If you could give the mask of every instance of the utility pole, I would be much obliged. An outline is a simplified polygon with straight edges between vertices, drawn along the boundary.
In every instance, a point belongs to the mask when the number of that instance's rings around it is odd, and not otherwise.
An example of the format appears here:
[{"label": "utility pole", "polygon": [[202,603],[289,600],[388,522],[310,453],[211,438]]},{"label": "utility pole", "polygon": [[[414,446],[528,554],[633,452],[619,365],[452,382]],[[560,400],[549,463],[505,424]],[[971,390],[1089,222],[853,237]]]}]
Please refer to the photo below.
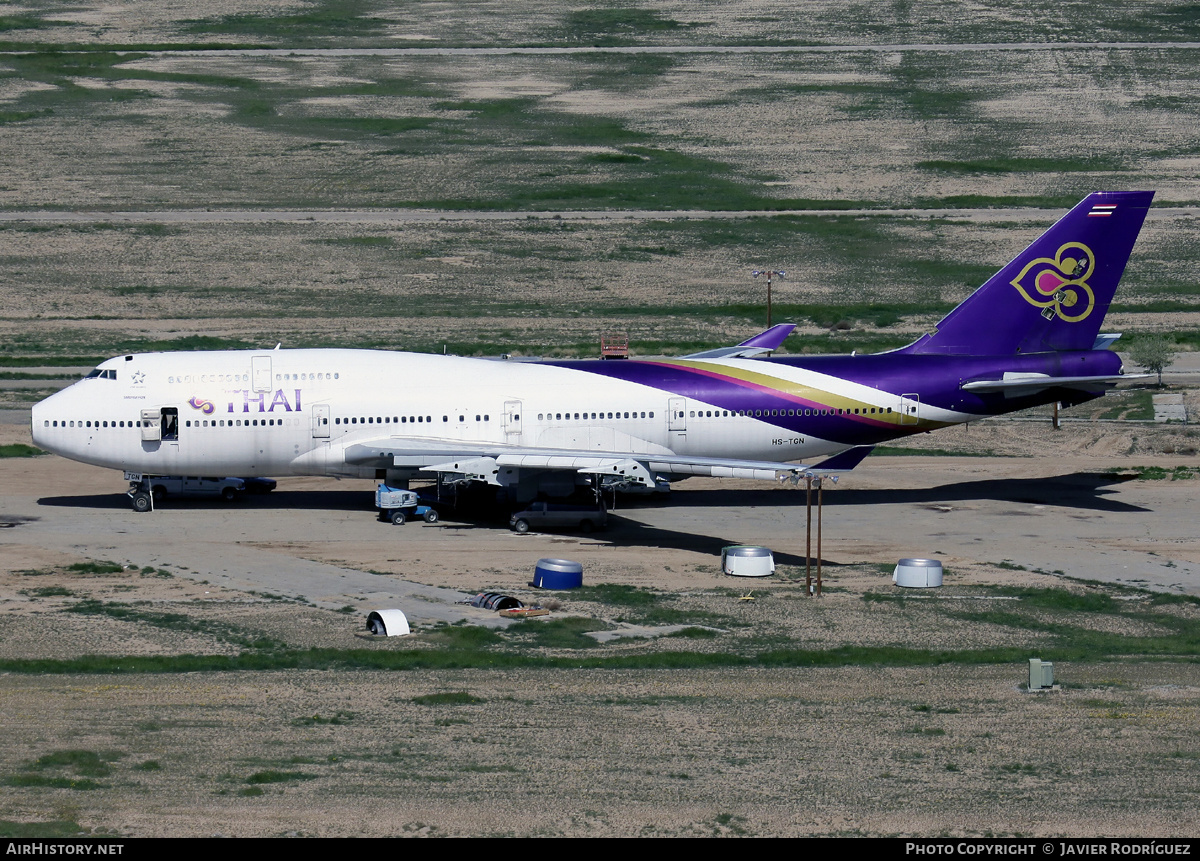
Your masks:
[{"label": "utility pole", "polygon": [[[824,480],[827,478],[836,485],[839,475],[815,474],[811,471],[804,474],[806,489],[806,594],[811,597],[820,597],[822,593],[823,579],[822,548],[823,503],[823,494]],[[812,526],[813,490],[815,486],[817,493],[817,537],[816,560],[816,581],[814,590],[812,574]],[[797,483],[799,479],[794,479],[793,484]]]},{"label": "utility pole", "polygon": [[805,594],[810,597],[812,593],[811,560],[812,562],[811,546],[812,524],[812,486],[813,478],[812,474],[805,474],[806,490],[806,581]]},{"label": "utility pole", "polygon": [[766,276],[767,282],[767,326],[769,329],[772,325],[772,281],[773,277],[777,277],[782,280],[786,276],[786,272],[781,270],[752,270],[752,276],[756,278],[762,275]]}]

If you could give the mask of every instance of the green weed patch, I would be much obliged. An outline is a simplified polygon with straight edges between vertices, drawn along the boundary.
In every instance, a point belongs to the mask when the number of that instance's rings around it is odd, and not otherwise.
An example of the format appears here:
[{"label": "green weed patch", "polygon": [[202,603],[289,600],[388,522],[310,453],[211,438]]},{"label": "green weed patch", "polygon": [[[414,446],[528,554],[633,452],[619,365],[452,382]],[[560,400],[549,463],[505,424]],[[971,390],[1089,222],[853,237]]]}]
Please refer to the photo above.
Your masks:
[{"label": "green weed patch", "polygon": [[125,571],[125,567],[117,563],[102,561],[90,561],[92,562],[73,563],[66,568],[69,573],[80,574],[100,575],[121,573]]},{"label": "green weed patch", "polygon": [[623,5],[614,7],[602,7],[571,11],[565,15],[561,25],[546,34],[548,40],[570,45],[581,44],[599,47],[618,46],[637,44],[650,34],[662,34],[696,27],[661,15],[655,10]]},{"label": "green weed patch", "polygon": [[106,602],[89,598],[80,601],[67,609],[66,612],[84,615],[102,615],[124,622],[141,624],[172,631],[207,635],[219,640],[248,649],[267,650],[278,648],[280,644],[269,637],[257,637],[226,623],[195,618],[183,613],[155,612],[142,606],[116,602]]},{"label": "green weed patch", "polygon": [[524,624],[510,628],[506,633],[514,643],[524,646],[558,649],[578,649],[593,648],[601,645],[595,638],[586,636],[587,632],[606,630],[609,626],[602,622],[582,617],[567,617],[547,620],[535,619],[527,620]]},{"label": "green weed patch", "polygon": [[90,367],[95,365],[104,360],[108,356],[90,356],[86,357],[72,356],[0,356],[0,367],[54,366],[59,367],[67,366]]},{"label": "green weed patch", "polygon": [[717,614],[672,606],[676,596],[651,590],[619,584],[600,584],[595,586],[582,587],[572,591],[572,599],[599,603],[615,614],[614,621],[644,625],[703,625],[722,626],[730,624],[730,619]]},{"label": "green weed patch", "polygon": [[316,714],[309,716],[298,718],[292,721],[292,726],[321,726],[332,725],[337,726],[346,724],[353,720],[355,713],[344,711],[339,711],[333,715],[326,718]]},{"label": "green weed patch", "polygon": [[73,595],[72,591],[62,587],[52,586],[54,587],[43,587],[25,590],[21,590],[23,594],[29,595],[33,597],[68,597]]},{"label": "green weed patch", "polygon": [[384,32],[384,20],[371,16],[373,5],[357,0],[324,0],[292,14],[271,15],[240,13],[187,22],[182,29],[186,33],[202,36],[230,35],[253,41],[272,44],[280,42],[296,45],[325,44],[336,38],[358,38],[376,36]]},{"label": "green weed patch", "polygon": [[41,456],[47,453],[36,447],[21,443],[0,445],[0,458],[20,458]]},{"label": "green weed patch", "polygon": [[3,784],[15,788],[47,788],[81,790],[90,790],[107,788],[106,784],[100,783],[89,778],[53,776],[38,774],[17,774],[5,778]]},{"label": "green weed patch", "polygon": [[454,705],[470,705],[486,703],[485,699],[477,697],[465,691],[458,691],[454,692],[444,692],[414,697],[412,700],[415,704],[429,706]]},{"label": "green weed patch", "polygon": [[[19,673],[120,675],[148,673],[322,669],[401,670],[542,668],[643,669],[692,669],[726,667],[767,667],[912,666],[1019,664],[1028,659],[1028,647],[956,650],[936,650],[889,647],[844,646],[825,650],[782,648],[744,655],[729,652],[707,653],[669,651],[626,655],[575,655],[567,657],[542,656],[522,651],[500,652],[412,650],[398,651],[335,650],[281,651],[266,653],[245,653],[235,656],[201,655],[107,657],[95,656],[63,660],[0,660],[0,671]],[[1115,637],[1110,651],[1095,651],[1085,646],[1059,645],[1041,650],[1047,660],[1104,660],[1147,655],[1133,640],[1124,645]],[[1153,653],[1158,657],[1192,661],[1199,655],[1194,645],[1187,651],[1176,647]],[[1173,641],[1166,637],[1160,645],[1171,646]]]},{"label": "green weed patch", "polygon": [[1140,466],[1109,469],[1110,473],[1126,475],[1132,472],[1137,480],[1169,480],[1173,481],[1180,480],[1189,480],[1200,477],[1200,467],[1193,467],[1180,465],[1173,468],[1168,468],[1153,466]]},{"label": "green weed patch", "polygon": [[1144,389],[1118,391],[1110,393],[1105,396],[1105,408],[1097,418],[1109,420],[1137,420],[1148,421],[1153,420],[1154,414],[1152,398],[1152,392]]},{"label": "green weed patch", "polygon": [[10,820],[0,820],[0,838],[58,838],[86,836],[91,830],[82,827],[76,821],[68,819],[25,822]]},{"label": "green weed patch", "polygon": [[10,775],[3,779],[3,784],[17,788],[50,788],[80,790],[102,789],[108,786],[93,779],[110,776],[112,772],[111,764],[122,758],[125,754],[114,751],[99,752],[81,749],[63,749],[46,754],[25,765],[21,773]]},{"label": "green weed patch", "polygon": [[918,162],[916,166],[923,169],[947,173],[978,174],[1004,174],[1024,172],[1043,173],[1114,171],[1121,171],[1129,169],[1121,160],[1109,157],[1076,158],[995,157],[984,159],[959,161],[949,160],[933,160]]},{"label": "green weed patch", "polygon": [[110,764],[125,755],[117,752],[99,752],[80,749],[65,749],[43,755],[32,763],[32,769],[40,771],[51,769],[59,769],[68,770],[85,777],[102,777],[110,775],[112,770]]},{"label": "green weed patch", "polygon": [[316,779],[319,775],[295,771],[271,770],[263,770],[252,774],[247,777],[245,783],[252,785],[260,785],[304,781]]}]

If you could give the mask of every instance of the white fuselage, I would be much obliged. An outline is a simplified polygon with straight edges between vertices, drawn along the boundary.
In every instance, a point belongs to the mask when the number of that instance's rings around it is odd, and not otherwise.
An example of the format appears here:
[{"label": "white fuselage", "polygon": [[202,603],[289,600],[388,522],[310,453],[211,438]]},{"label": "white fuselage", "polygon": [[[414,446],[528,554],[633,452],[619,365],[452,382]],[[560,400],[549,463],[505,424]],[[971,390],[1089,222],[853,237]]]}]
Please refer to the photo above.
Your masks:
[{"label": "white fuselage", "polygon": [[[372,476],[378,469],[347,463],[346,449],[390,439],[440,443],[449,451],[478,444],[601,453],[670,454],[783,462],[843,450],[847,445],[796,433],[783,435],[777,424],[644,384],[548,364],[361,350],[315,349],[141,354],[108,359],[90,376],[39,403],[33,410],[33,438],[39,447],[87,463],[143,474]],[[155,440],[146,440],[144,414],[176,409],[178,425]],[[818,383],[804,370],[772,365],[771,372],[790,385],[810,387]],[[870,398],[891,404],[893,395],[844,382],[865,405]],[[729,359],[711,363],[724,368],[763,368],[753,360]]]}]

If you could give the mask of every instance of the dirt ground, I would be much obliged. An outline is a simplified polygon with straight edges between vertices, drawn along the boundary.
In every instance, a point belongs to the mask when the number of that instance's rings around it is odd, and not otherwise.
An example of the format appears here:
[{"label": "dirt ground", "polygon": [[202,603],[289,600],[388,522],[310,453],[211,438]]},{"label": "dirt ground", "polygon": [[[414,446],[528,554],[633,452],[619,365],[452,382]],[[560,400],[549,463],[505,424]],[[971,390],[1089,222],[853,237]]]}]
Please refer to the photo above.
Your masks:
[{"label": "dirt ground", "polygon": [[[1059,668],[1075,687],[1045,695],[1019,692],[1019,667],[864,670],[522,671],[208,673],[196,675],[9,677],[5,684],[6,768],[64,746],[110,751],[111,770],[92,791],[4,789],[5,817],[20,820],[67,815],[85,826],[136,835],[337,836],[452,835],[577,836],[723,835],[876,835],[1185,836],[1197,833],[1195,735],[1199,690],[1193,666],[1155,664]],[[415,698],[449,691],[469,693],[471,702],[425,706]],[[269,783],[267,771],[292,775]]]},{"label": "dirt ground", "polygon": [[[1025,693],[1023,661],[979,666],[629,670],[540,668],[385,671],[323,670],[114,674],[8,673],[0,677],[0,716],[9,738],[0,757],[3,818],[130,835],[968,835],[1159,836],[1196,834],[1200,676],[1193,662],[1069,661],[1055,667],[1060,691]],[[888,566],[901,556],[935,554],[947,568],[946,600],[966,600],[1004,588],[1065,585],[1064,575],[1200,595],[1200,546],[1192,530],[1193,491],[1188,481],[1109,481],[1102,470],[1122,462],[1119,439],[1066,442],[1043,426],[988,427],[963,432],[1043,451],[1030,457],[892,457],[869,462],[828,493],[822,553],[827,591],[819,601],[803,598],[803,493],[736,482],[684,482],[668,502],[619,505],[612,529],[598,536],[530,535],[463,521],[398,529],[373,521],[368,484],[287,479],[273,495],[229,508],[195,501],[136,516],[123,504],[121,477],[49,457],[0,460],[0,651],[4,660],[239,653],[237,635],[273,638],[291,648],[397,649],[408,643],[364,638],[363,618],[404,577],[466,593],[489,588],[544,600],[526,586],[534,559],[549,555],[583,561],[588,583],[627,584],[674,596],[675,606],[722,619],[722,638],[695,649],[727,649],[758,638],[821,650],[846,644],[925,648],[1038,648],[1039,635],[930,615],[917,603],[864,602],[866,593],[890,593]],[[762,542],[774,548],[783,572],[769,583],[733,583],[716,571],[718,548],[734,541]],[[567,595],[557,616],[594,615],[621,629],[612,609]],[[679,648],[662,636],[601,646],[610,655]],[[410,599],[418,640],[435,626]],[[1106,616],[1130,636],[1153,634],[1146,626]],[[90,602],[141,616],[80,612]],[[20,426],[6,425],[3,442],[28,439]],[[71,569],[103,559],[126,570]],[[590,656],[595,650],[557,649],[548,654]],[[1159,457],[1161,465],[1198,462]]]}]

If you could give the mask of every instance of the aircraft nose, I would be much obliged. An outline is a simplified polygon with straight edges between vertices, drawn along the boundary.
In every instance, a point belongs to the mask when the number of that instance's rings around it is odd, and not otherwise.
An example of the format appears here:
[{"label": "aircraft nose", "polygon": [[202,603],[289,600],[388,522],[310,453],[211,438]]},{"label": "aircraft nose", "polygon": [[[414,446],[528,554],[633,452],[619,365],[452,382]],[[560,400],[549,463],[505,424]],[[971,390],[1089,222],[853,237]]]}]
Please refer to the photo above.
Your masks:
[{"label": "aircraft nose", "polygon": [[62,411],[63,399],[67,397],[66,388],[33,405],[31,412],[31,434],[34,444],[38,447],[48,451],[56,451],[57,447],[54,436],[51,431],[52,418]]},{"label": "aircraft nose", "polygon": [[39,402],[32,407],[31,414],[31,435],[35,445],[42,447],[45,440],[42,432],[45,419],[41,418],[45,411],[41,409],[42,402]]}]

